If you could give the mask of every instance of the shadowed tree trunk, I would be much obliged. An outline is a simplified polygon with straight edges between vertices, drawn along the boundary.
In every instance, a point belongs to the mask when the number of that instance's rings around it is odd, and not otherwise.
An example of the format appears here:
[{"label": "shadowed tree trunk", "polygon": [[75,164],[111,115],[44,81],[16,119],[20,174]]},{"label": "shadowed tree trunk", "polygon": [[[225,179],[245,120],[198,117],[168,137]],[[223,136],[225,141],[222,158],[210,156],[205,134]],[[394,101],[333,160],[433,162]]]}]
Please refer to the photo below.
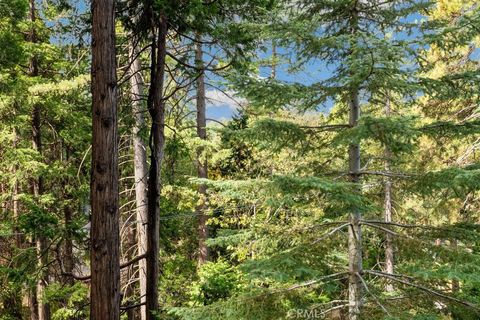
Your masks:
[{"label": "shadowed tree trunk", "polygon": [[148,206],[147,243],[147,261],[146,265],[147,273],[146,303],[147,315],[147,320],[156,320],[155,312],[159,309],[158,295],[159,261],[159,227],[160,205],[161,181],[161,167],[164,154],[165,137],[164,132],[165,102],[163,97],[165,65],[166,49],[166,40],[168,28],[167,19],[164,15],[161,15],[154,29],[152,40],[151,65],[151,84],[149,90],[147,105],[152,121],[149,146],[151,151],[148,185]]},{"label": "shadowed tree trunk", "polygon": [[[14,180],[12,194],[12,200],[13,220],[14,222],[12,231],[14,235],[14,248],[11,249],[13,254],[15,252],[15,248],[19,249],[23,248],[23,238],[20,229],[18,228],[19,210],[19,203],[18,199],[19,193],[19,185],[18,180],[16,176],[18,170],[18,166],[16,163],[13,168]],[[21,319],[22,310],[21,297],[21,292],[12,292],[6,296],[3,302],[4,308],[6,312],[16,318]],[[18,146],[18,139],[17,130],[14,126],[13,131],[13,146],[15,150]]]},{"label": "shadowed tree trunk", "polygon": [[[14,169],[15,181],[14,181],[12,197],[13,205],[13,217],[14,221],[13,232],[15,235],[15,244],[17,248],[23,248],[24,239],[22,235],[18,226],[20,214],[19,207],[19,199],[18,201],[19,193],[19,185],[18,180],[16,176],[18,169],[18,164],[15,164]],[[14,128],[13,135],[13,143],[15,150],[18,146],[18,141],[19,139],[16,128]]]},{"label": "shadowed tree trunk", "polygon": [[[64,214],[65,234],[64,233],[65,240],[64,247],[64,251],[63,255],[65,272],[68,274],[73,274],[75,263],[74,264],[73,247],[73,234],[72,229],[73,217],[73,213],[71,201],[73,198],[71,193],[67,191],[67,187],[69,182],[68,179],[65,179],[64,184],[64,191],[65,189],[64,197],[67,201],[64,206],[63,210]],[[74,285],[74,278],[70,276],[66,276],[64,279],[64,283],[70,285]],[[70,155],[70,150],[67,145],[65,148],[65,161],[68,163]]]},{"label": "shadowed tree trunk", "polygon": [[116,99],[117,89],[115,43],[115,0],[92,0],[92,86],[93,116],[92,156],[91,197],[91,281],[90,304],[90,320],[119,320],[120,299],[119,240],[119,213],[118,158],[117,103]]},{"label": "shadowed tree trunk", "polygon": [[[145,109],[141,99],[144,91],[141,70],[141,65],[138,56],[138,50],[132,45],[130,49],[130,70],[131,76],[130,80],[131,90],[132,109],[134,121],[133,131],[134,157],[134,169],[135,187],[136,209],[137,233],[137,239],[138,255],[146,254],[147,249],[147,221],[148,215],[147,188],[148,166],[147,161],[146,146],[142,134],[146,128],[144,116]],[[147,283],[146,274],[146,259],[141,259],[138,264],[138,271],[140,294],[140,302],[145,304]],[[147,320],[146,309],[146,305],[141,305],[140,310],[141,320]]]},{"label": "shadowed tree trunk", "polygon": [[[72,234],[71,230],[72,220],[72,211],[71,207],[67,204],[64,209],[65,234],[64,255],[63,254],[65,272],[69,274],[73,274],[74,269],[73,248]],[[66,284],[73,285],[74,281],[73,277],[67,275],[64,280]]]},{"label": "shadowed tree trunk", "polygon": [[[40,269],[40,277],[37,283],[38,320],[46,320],[50,319],[50,308],[48,304],[42,302],[45,289],[48,283],[48,248],[47,239],[41,234],[36,237],[36,242],[38,265]],[[32,136],[33,148],[40,154],[42,153],[41,134],[41,120],[40,109],[38,105],[35,104],[32,117]],[[33,183],[33,195],[38,201],[43,193],[43,181],[42,177],[36,178]]]},{"label": "shadowed tree trunk", "polygon": [[[205,141],[207,139],[206,126],[206,107],[205,86],[203,57],[201,37],[198,33],[196,37],[197,42],[196,47],[195,62],[200,74],[197,79],[197,98],[196,96],[197,120],[197,134],[200,139]],[[198,218],[198,266],[203,265],[208,259],[208,248],[205,242],[208,237],[207,216],[205,213],[207,196],[207,186],[203,183],[198,186],[199,198],[199,202],[196,209]],[[208,178],[208,168],[207,159],[205,154],[205,148],[201,146],[197,151],[197,171],[198,177],[204,179]]]},{"label": "shadowed tree trunk", "polygon": [[[42,298],[46,287],[48,283],[48,252],[47,239],[41,234],[36,236],[37,262],[40,270],[39,274],[40,276],[37,282],[36,299],[31,299],[33,305],[37,304],[37,310],[35,315],[32,314],[32,319],[46,320],[50,319],[50,310],[49,305],[42,302]],[[41,129],[41,112],[39,104],[33,106],[31,127],[32,129],[32,146],[41,156],[42,152]],[[30,20],[32,24],[29,36],[29,41],[32,43],[37,43],[37,36],[35,27],[36,15],[35,0],[30,0],[29,7]],[[40,201],[40,198],[43,193],[43,180],[41,176],[33,180],[32,185],[33,196],[37,202]],[[30,77],[37,77],[39,73],[38,59],[34,54],[30,60],[29,73]]]}]

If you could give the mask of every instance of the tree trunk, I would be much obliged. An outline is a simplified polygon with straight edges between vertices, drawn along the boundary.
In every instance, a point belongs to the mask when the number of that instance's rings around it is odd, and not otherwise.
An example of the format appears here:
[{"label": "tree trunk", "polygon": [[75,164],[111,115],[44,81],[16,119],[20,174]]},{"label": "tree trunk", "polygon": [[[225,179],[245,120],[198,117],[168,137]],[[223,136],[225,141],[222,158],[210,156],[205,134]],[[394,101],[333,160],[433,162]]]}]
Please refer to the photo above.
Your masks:
[{"label": "tree trunk", "polygon": [[[19,179],[15,178],[13,193],[13,213],[15,224],[14,228],[15,238],[15,244],[17,248],[24,248],[25,240],[23,236],[20,233],[18,226],[20,214],[19,202],[18,198],[19,194],[19,185],[18,180]],[[26,291],[28,305],[30,312],[30,320],[38,320],[38,305],[36,291],[36,287],[32,288],[27,288],[27,293]],[[15,148],[17,147],[19,138],[17,132],[16,128],[14,128],[14,138],[13,143]],[[18,165],[14,165],[14,172],[16,173],[18,169]]]},{"label": "tree trunk", "polygon": [[[73,236],[72,229],[73,217],[73,213],[72,206],[70,202],[73,198],[70,192],[65,192],[63,196],[66,201],[63,210],[64,214],[65,234],[64,233],[65,240],[64,247],[64,251],[63,255],[65,272],[69,274],[73,274],[74,269],[75,265],[73,253]],[[70,285],[74,285],[74,278],[70,276],[64,276],[64,283]],[[70,154],[68,146],[65,146],[65,160],[68,164]],[[64,179],[64,190],[67,190],[68,183],[68,179]]]},{"label": "tree trunk", "polygon": [[[40,276],[37,282],[37,288],[38,318],[40,320],[46,320],[50,319],[50,310],[49,305],[42,302],[44,292],[48,282],[48,263],[47,240],[42,234],[36,237],[36,243],[38,266],[40,270]],[[42,152],[41,129],[41,112],[39,104],[35,104],[33,107],[32,118],[32,143],[33,149],[37,151],[41,156]],[[30,20],[33,25],[29,35],[30,42],[35,43],[38,41],[34,24],[36,20],[35,0],[30,0],[29,4],[30,16]],[[35,198],[37,202],[43,193],[43,184],[42,177],[39,177],[32,182],[32,186],[34,198]],[[35,55],[30,59],[29,74],[32,77],[37,77],[39,74],[38,60]]]},{"label": "tree trunk", "polygon": [[[362,249],[362,235],[361,224],[362,214],[359,208],[353,208],[350,217],[350,223],[348,241],[349,273],[349,320],[356,320],[360,319],[363,291],[361,276],[363,272]],[[357,190],[359,194],[361,193],[360,176],[361,165],[360,152],[360,147],[359,143],[351,143],[349,147],[349,166],[350,178],[352,182],[357,185]],[[358,85],[351,83],[350,93],[348,98],[349,112],[349,125],[352,129],[357,126],[360,118],[361,109],[358,95],[359,93]],[[358,28],[358,12],[355,6],[352,11],[352,16],[350,20],[350,33],[352,34],[351,47],[351,51],[357,44],[355,39]],[[353,75],[354,71],[349,72]]]},{"label": "tree trunk", "polygon": [[[392,221],[392,181],[390,177],[386,176],[385,178],[384,189],[385,194],[384,201],[384,221],[388,223]],[[392,235],[386,232],[385,247],[385,272],[389,274],[394,274],[394,252]],[[385,171],[388,172],[391,170],[390,165],[391,152],[387,146],[385,149]],[[389,117],[391,112],[390,107],[390,101],[388,100],[385,106],[385,116]],[[391,282],[387,282],[385,289],[388,292],[393,292],[394,290],[393,284]]]},{"label": "tree trunk", "polygon": [[[129,307],[126,311],[127,320],[135,320],[135,308],[130,306],[135,305],[135,285],[136,281],[134,280],[135,274],[135,265],[130,265],[125,269],[121,270],[124,275],[125,282],[123,282],[124,294],[123,300],[123,304],[125,304]],[[129,218],[124,222],[127,224],[124,236],[125,237],[124,244],[126,248],[134,248],[137,243],[136,231],[133,222],[135,218],[129,215]],[[130,261],[136,256],[136,252],[133,250],[129,250],[127,249],[124,257],[126,261]]]},{"label": "tree trunk", "polygon": [[[460,290],[460,283],[458,279],[452,279],[451,287],[452,291],[452,293],[457,294]],[[457,239],[452,239],[451,242],[451,246],[454,251],[456,251],[458,248],[458,243]]]},{"label": "tree trunk", "polygon": [[[197,115],[197,135],[202,140],[207,140],[206,125],[206,105],[205,86],[204,71],[203,56],[201,40],[201,36],[197,33],[196,38],[197,42],[195,59],[196,65],[200,73],[197,80],[197,95],[196,99]],[[205,184],[201,183],[198,188],[199,196],[199,202],[196,209],[198,217],[198,248],[199,252],[198,259],[198,266],[203,265],[208,259],[208,248],[205,242],[208,237],[207,216],[205,213],[207,196],[207,188]],[[198,177],[204,179],[208,178],[208,168],[207,159],[205,154],[205,148],[201,146],[197,151],[197,169]]]},{"label": "tree trunk", "polygon": [[147,103],[152,122],[150,134],[150,141],[151,159],[149,171],[148,190],[147,258],[147,279],[146,298],[147,320],[156,320],[155,314],[159,308],[157,284],[159,275],[159,226],[160,204],[161,182],[161,166],[164,155],[164,149],[165,139],[164,132],[165,102],[163,98],[164,74],[166,51],[166,40],[168,28],[166,16],[162,15],[159,19],[158,25],[155,29],[152,42],[151,65],[151,83]]},{"label": "tree trunk", "polygon": [[277,60],[277,53],[275,40],[272,40],[272,61],[270,78],[272,79],[276,79],[276,75],[277,63],[276,58]]},{"label": "tree trunk", "polygon": [[119,240],[119,213],[118,158],[117,103],[116,98],[117,90],[115,41],[115,0],[92,0],[92,66],[91,70],[92,82],[93,119],[92,150],[91,201],[91,281],[90,304],[90,320],[119,320],[120,299]]},{"label": "tree trunk", "polygon": [[[147,253],[147,220],[148,216],[147,199],[147,184],[148,166],[147,161],[146,146],[142,136],[142,132],[145,128],[144,112],[146,111],[141,100],[144,91],[141,73],[141,65],[138,56],[138,50],[132,45],[130,52],[131,65],[130,70],[131,76],[130,80],[131,88],[132,109],[134,120],[133,132],[134,154],[134,168],[135,186],[136,208],[137,232],[137,238],[138,256]],[[140,302],[145,304],[147,283],[146,272],[146,259],[141,259],[138,264],[138,271],[140,294]],[[140,310],[141,320],[147,320],[146,305],[141,305]]]},{"label": "tree trunk", "polygon": [[[17,177],[16,179],[16,174],[18,170],[18,166],[16,163],[13,168],[14,180],[12,195],[13,219],[14,225],[13,223],[14,244],[13,253],[17,248],[17,250],[23,248],[23,238],[20,229],[18,228],[19,210],[19,203],[18,199],[19,193],[19,185]],[[21,301],[21,292],[13,292],[7,296],[3,302],[5,311],[6,310],[16,318],[21,319],[22,308]],[[16,128],[14,126],[13,131],[13,148],[16,149],[18,145],[18,137]]]},{"label": "tree trunk", "polygon": [[[348,241],[349,257],[349,320],[358,320],[360,316],[360,311],[362,303],[362,285],[361,278],[358,276],[362,274],[362,235],[360,222],[361,218],[361,214],[360,210],[355,208],[350,215],[350,224]],[[360,147],[358,143],[354,143],[349,146],[349,169],[352,182],[356,184],[360,183],[359,171],[360,173]],[[358,96],[358,92],[356,91],[350,95],[349,103],[350,111],[350,118],[349,123],[351,127],[357,127],[360,115],[360,108]],[[358,192],[361,192],[359,185]]]},{"label": "tree trunk", "polygon": [[[20,214],[19,207],[19,199],[18,201],[19,193],[19,185],[18,180],[16,176],[18,169],[18,164],[14,164],[14,183],[12,196],[13,204],[13,219],[14,223],[13,232],[15,235],[15,246],[18,248],[23,248],[23,237],[18,226]],[[18,142],[19,138],[15,127],[13,130],[13,146],[15,150],[18,146]]]},{"label": "tree trunk", "polygon": [[[73,246],[71,227],[72,223],[72,210],[69,205],[66,205],[64,209],[65,234],[64,254],[63,256],[64,262],[65,272],[69,274],[73,274],[74,269]],[[73,285],[75,280],[70,276],[66,276],[64,281],[66,284]]]},{"label": "tree trunk", "polygon": [[[48,256],[46,240],[44,236],[38,235],[36,238],[37,261],[40,272],[40,277],[37,282],[36,295],[37,293],[38,320],[44,320],[49,319],[49,310],[48,306],[41,302],[44,291],[47,284],[48,273],[45,268],[48,264]],[[41,155],[42,151],[40,131],[40,123],[41,123],[39,106],[35,104],[32,117],[32,139],[33,149],[37,151]],[[39,202],[39,198],[43,193],[43,182],[41,176],[32,182],[33,195],[37,202]]]},{"label": "tree trunk", "polygon": [[[46,237],[42,235],[38,235],[36,238],[36,242],[38,265],[40,272],[40,277],[37,282],[38,320],[46,320],[50,319],[50,310],[49,305],[42,302],[45,289],[48,283],[48,246]],[[33,149],[37,151],[40,155],[42,154],[41,133],[41,117],[39,105],[35,105],[34,108],[32,118],[32,137]],[[43,180],[41,176],[33,181],[33,195],[38,201],[43,193]]]},{"label": "tree trunk", "polygon": [[30,319],[33,320],[39,320],[38,310],[37,291],[35,286],[28,291],[28,304],[30,312]]}]

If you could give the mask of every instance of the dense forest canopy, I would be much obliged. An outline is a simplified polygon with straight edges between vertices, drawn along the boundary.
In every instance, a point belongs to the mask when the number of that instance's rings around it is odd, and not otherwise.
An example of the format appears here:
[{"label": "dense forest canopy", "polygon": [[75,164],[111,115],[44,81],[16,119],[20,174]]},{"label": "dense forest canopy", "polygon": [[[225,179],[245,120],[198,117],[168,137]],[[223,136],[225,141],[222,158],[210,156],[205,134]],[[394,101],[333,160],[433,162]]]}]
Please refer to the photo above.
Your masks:
[{"label": "dense forest canopy", "polygon": [[307,319],[405,319],[480,320],[480,0],[90,0],[0,0],[0,320],[25,319],[35,320],[202,319],[234,320]]}]

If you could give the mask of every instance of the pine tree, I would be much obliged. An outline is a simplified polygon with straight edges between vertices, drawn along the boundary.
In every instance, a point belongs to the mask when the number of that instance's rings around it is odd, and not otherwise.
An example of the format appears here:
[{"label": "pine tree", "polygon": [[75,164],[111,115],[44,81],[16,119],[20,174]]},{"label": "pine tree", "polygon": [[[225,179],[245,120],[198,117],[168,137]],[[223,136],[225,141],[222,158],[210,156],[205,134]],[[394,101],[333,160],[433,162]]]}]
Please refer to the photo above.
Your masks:
[{"label": "pine tree", "polygon": [[[321,148],[332,148],[327,166],[309,167],[298,160],[296,176],[265,177],[266,181],[221,182],[213,183],[227,198],[240,196],[246,202],[252,189],[257,190],[256,197],[265,197],[265,202],[279,205],[277,211],[292,210],[304,202],[307,193],[313,206],[313,199],[324,199],[320,209],[324,212],[323,224],[310,221],[310,227],[331,224],[326,218],[341,217],[348,209],[354,212],[349,221],[336,221],[333,228],[318,240],[309,240],[311,236],[299,236],[294,240],[278,239],[279,244],[286,242],[293,245],[281,246],[263,260],[247,262],[248,271],[261,275],[262,281],[267,281],[276,273],[280,279],[298,280],[289,288],[280,286],[277,290],[280,301],[294,303],[295,299],[282,296],[283,290],[289,292],[294,288],[314,287],[323,280],[321,268],[332,269],[331,254],[317,247],[319,243],[330,244],[324,237],[332,237],[348,227],[350,236],[348,277],[349,281],[349,318],[356,319],[362,314],[379,317],[378,311],[390,315],[394,309],[400,315],[406,315],[395,306],[378,297],[376,283],[369,283],[367,276],[379,276],[388,282],[395,282],[425,292],[435,297],[476,310],[470,302],[439,293],[436,287],[398,279],[404,275],[373,270],[374,264],[369,256],[378,252],[379,236],[385,233],[387,239],[396,239],[389,246],[400,246],[399,271],[409,272],[408,264],[416,263],[401,255],[408,246],[400,241],[404,234],[391,229],[410,228],[408,224],[380,221],[376,216],[382,202],[376,195],[376,177],[383,177],[405,186],[415,186],[422,194],[436,184],[429,169],[414,174],[397,172],[403,168],[404,157],[412,152],[431,128],[444,126],[440,123],[426,124],[413,117],[412,97],[430,92],[441,95],[448,86],[448,79],[434,81],[422,75],[417,63],[430,32],[439,32],[431,29],[423,36],[423,29],[439,28],[439,22],[417,23],[413,17],[426,11],[432,6],[429,2],[395,1],[390,3],[346,1],[302,1],[294,4],[286,3],[285,22],[263,26],[265,36],[286,47],[296,46],[294,72],[316,60],[322,67],[331,69],[326,78],[312,84],[288,83],[280,80],[262,79],[250,74],[230,78],[236,83],[233,87],[249,99],[252,113],[275,108],[312,110],[333,100],[337,104],[328,117],[330,122],[309,126],[290,122],[262,118],[245,131],[245,139],[263,148],[274,150],[293,149],[307,159],[312,150],[325,153]],[[416,242],[426,246],[427,255],[419,255],[419,259],[426,259],[433,251],[423,232],[407,238],[411,245]],[[379,112],[389,100],[401,109],[398,116],[378,117]],[[296,253],[314,244],[317,251],[314,257],[322,262],[314,269],[313,257]],[[339,152],[349,145],[349,168],[346,172],[339,160],[345,158]],[[365,145],[365,164],[359,165],[359,144]],[[407,193],[405,189],[399,196],[412,201],[418,194]],[[467,124],[466,134],[475,133],[475,123]],[[316,143],[308,138],[320,135],[324,143]],[[304,270],[304,277],[295,276],[294,268]],[[337,181],[349,174],[351,184]],[[330,294],[337,299],[344,296],[340,290]],[[295,228],[291,219],[286,219],[286,228]],[[207,309],[197,311],[204,317],[211,314]],[[453,124],[449,124],[447,131],[461,129]],[[369,235],[365,240],[361,240],[361,229]],[[346,272],[333,267],[335,276]],[[390,163],[388,170],[383,169],[386,158]],[[350,122],[345,124],[347,109],[350,114]],[[436,228],[419,224],[413,228]],[[240,240],[239,249],[249,245]],[[441,261],[448,261],[452,258],[445,254]],[[359,119],[359,108],[363,109],[363,119]],[[311,276],[320,272],[319,281]],[[253,240],[257,243],[265,240],[261,237]],[[334,305],[333,311],[346,305]],[[336,174],[337,178],[332,182],[329,177]],[[360,184],[360,177],[369,184]],[[226,304],[218,303],[219,308],[225,308]],[[427,274],[428,266],[421,264]],[[384,156],[385,148],[391,156]],[[274,192],[267,192],[270,184]],[[210,310],[219,311],[214,305]],[[329,131],[341,131],[335,135]],[[331,211],[337,215],[328,216]],[[299,231],[302,224],[297,222]]]}]

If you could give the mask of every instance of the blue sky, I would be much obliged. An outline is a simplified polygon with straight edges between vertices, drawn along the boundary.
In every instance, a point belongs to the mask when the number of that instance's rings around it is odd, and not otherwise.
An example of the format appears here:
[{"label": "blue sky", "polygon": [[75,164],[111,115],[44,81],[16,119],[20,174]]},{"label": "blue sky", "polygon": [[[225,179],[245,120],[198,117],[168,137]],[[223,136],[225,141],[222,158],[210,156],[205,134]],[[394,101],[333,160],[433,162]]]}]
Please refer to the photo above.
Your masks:
[{"label": "blue sky", "polygon": [[[284,63],[280,63],[277,67],[276,71],[277,79],[281,81],[290,82],[296,82],[308,85],[330,77],[332,75],[332,71],[336,66],[329,66],[318,60],[313,60],[306,64],[303,71],[292,73],[288,72],[288,58],[294,62],[295,58],[291,49],[277,48],[277,52],[280,58],[284,60]],[[217,89],[207,86],[207,118],[211,118],[217,120],[228,120],[235,114],[238,107],[238,99],[242,104],[243,100],[235,96],[233,100],[234,92],[228,92],[228,96],[224,95]],[[79,0],[76,5],[79,12],[85,12],[89,10],[89,6],[87,5],[85,0]],[[261,60],[270,58],[272,54],[271,50],[263,51],[258,49],[258,56]],[[271,72],[271,68],[267,66],[259,68],[259,75],[262,77],[268,77]],[[412,15],[406,19],[412,22],[424,19],[422,15]],[[405,39],[419,35],[415,33],[409,35],[400,33],[395,36]],[[219,80],[214,77],[209,80],[214,84],[218,84]],[[331,107],[332,103],[325,105],[323,110],[327,110]]]}]

